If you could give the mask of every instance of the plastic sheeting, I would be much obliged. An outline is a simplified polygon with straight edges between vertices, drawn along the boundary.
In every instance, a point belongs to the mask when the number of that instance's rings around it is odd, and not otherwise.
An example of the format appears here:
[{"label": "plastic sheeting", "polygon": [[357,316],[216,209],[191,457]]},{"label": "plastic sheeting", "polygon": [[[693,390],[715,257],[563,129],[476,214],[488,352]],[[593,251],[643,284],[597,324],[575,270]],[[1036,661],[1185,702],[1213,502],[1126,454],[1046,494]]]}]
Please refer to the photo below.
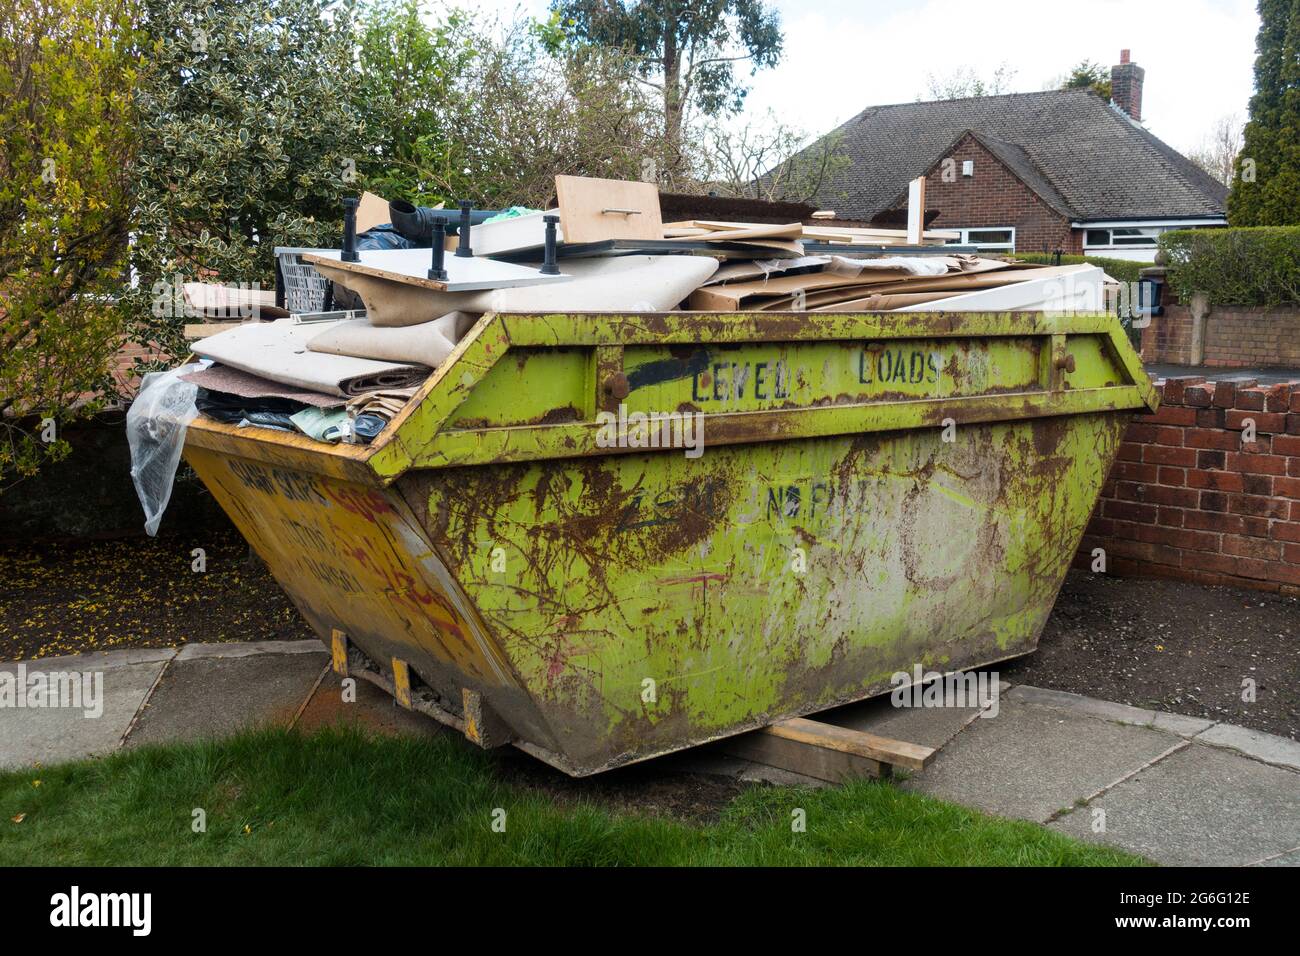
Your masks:
[{"label": "plastic sheeting", "polygon": [[197,415],[196,400],[198,386],[182,380],[181,376],[201,368],[202,362],[167,371],[149,373],[144,377],[141,388],[125,417],[131,460],[131,476],[145,514],[145,530],[151,537],[156,534],[171,495],[188,425]]}]

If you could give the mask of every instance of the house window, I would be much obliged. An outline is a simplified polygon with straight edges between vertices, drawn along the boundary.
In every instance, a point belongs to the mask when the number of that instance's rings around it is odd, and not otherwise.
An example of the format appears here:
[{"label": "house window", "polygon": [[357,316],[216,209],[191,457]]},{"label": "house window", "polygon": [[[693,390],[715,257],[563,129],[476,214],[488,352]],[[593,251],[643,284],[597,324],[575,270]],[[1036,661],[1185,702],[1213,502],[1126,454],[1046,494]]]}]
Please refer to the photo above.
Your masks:
[{"label": "house window", "polygon": [[960,244],[975,246],[980,252],[1012,252],[1015,248],[1015,227],[997,227],[995,228],[965,228],[958,230],[961,235]]},{"label": "house window", "polygon": [[1153,249],[1157,244],[1158,237],[1163,230],[1158,227],[1125,227],[1127,228],[1091,229],[1085,231],[1084,248],[1148,247]]}]

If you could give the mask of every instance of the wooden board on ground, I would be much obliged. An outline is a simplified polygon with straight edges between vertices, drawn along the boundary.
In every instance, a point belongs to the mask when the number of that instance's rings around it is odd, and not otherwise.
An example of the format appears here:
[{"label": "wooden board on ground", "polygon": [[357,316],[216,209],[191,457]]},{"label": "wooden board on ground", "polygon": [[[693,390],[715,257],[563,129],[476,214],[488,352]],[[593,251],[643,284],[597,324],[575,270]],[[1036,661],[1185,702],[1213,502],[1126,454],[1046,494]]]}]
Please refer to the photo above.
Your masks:
[{"label": "wooden board on ground", "polygon": [[431,258],[431,249],[361,250],[358,262],[342,262],[338,250],[304,255],[302,260],[314,264],[326,264],[346,271],[442,292],[458,292],[521,287],[569,281],[570,275],[543,275],[538,269],[475,256],[462,258],[449,254],[445,257],[444,266],[448,274],[446,282],[427,279]]},{"label": "wooden board on ground", "polygon": [[856,778],[888,776],[894,766],[919,771],[932,762],[937,754],[936,749],[804,718],[791,718],[754,732],[727,739],[721,743],[721,749],[735,756],[818,779],[837,783]]},{"label": "wooden board on ground", "polygon": [[557,198],[561,218],[560,225],[568,243],[596,242],[611,239],[663,239],[663,229],[657,184],[560,175],[555,177]]}]

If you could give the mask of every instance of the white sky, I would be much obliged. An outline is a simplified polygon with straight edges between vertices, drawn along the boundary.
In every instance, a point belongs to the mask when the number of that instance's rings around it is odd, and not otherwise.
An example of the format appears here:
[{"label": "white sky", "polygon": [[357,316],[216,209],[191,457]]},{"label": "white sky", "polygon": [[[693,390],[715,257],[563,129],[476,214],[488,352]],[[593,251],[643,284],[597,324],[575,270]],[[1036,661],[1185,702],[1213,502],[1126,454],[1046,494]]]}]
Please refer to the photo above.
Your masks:
[{"label": "white sky", "polygon": [[[1255,0],[1001,0],[800,0],[767,0],[780,11],[785,34],[785,53],[779,65],[752,78],[747,111],[773,109],[782,120],[811,134],[825,133],[869,105],[909,102],[927,95],[929,73],[942,77],[964,66],[987,78],[1002,63],[1015,70],[1010,92],[1044,90],[1085,58],[1109,66],[1118,61],[1120,48],[1130,48],[1133,61],[1146,70],[1142,114],[1150,131],[1183,152],[1198,146],[1216,120],[1232,112],[1245,119],[1253,81],[1254,46],[1258,23]],[[510,18],[514,14],[544,17],[546,0],[481,0],[465,4]],[[432,0],[431,9],[457,5],[446,0]]]}]

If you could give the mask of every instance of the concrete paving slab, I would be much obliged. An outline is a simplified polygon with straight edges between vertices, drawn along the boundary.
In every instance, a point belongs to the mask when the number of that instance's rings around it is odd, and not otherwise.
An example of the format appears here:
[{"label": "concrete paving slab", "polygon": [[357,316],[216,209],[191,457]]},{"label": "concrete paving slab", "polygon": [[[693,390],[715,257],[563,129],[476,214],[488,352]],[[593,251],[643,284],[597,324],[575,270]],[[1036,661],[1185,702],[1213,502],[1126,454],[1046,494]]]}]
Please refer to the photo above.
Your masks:
[{"label": "concrete paving slab", "polygon": [[238,658],[223,657],[171,662],[127,739],[126,746],[221,737],[258,723],[289,723],[320,676],[329,656],[322,651],[314,654],[268,654]]},{"label": "concrete paving slab", "polygon": [[1116,723],[1075,713],[1020,703],[1010,697],[1001,701],[998,717],[977,719],[941,751],[933,764],[902,783],[904,787],[1003,816],[1045,822],[1052,814],[1092,795],[1168,750],[1179,738],[1152,729]]},{"label": "concrete paving slab", "polygon": [[[74,658],[76,668],[49,667],[57,658],[23,663],[21,673],[18,664],[2,664],[0,669],[16,686],[20,672],[29,682],[36,670],[48,677],[60,672],[85,674],[94,682],[87,687],[92,693],[82,698],[83,710],[67,707],[0,707],[0,767],[14,767],[61,762],[109,753],[116,749],[130,722],[166,664],[160,661],[95,669]],[[103,703],[100,717],[86,716],[85,704],[97,698]]]},{"label": "concrete paving slab", "polygon": [[296,724],[299,729],[309,731],[328,726],[352,726],[387,735],[435,735],[450,731],[431,717],[401,708],[390,695],[367,680],[355,678],[355,700],[345,703],[341,678],[331,671],[324,678],[311,696]]},{"label": "concrete paving slab", "polygon": [[[1115,845],[1167,865],[1241,866],[1293,848],[1300,844],[1300,773],[1269,766],[1228,751],[1194,743],[1137,774],[1083,807],[1049,824],[1052,828],[1082,839]],[[1092,833],[1093,809],[1104,809],[1105,833]]]},{"label": "concrete paving slab", "polygon": [[1192,738],[1214,726],[1216,722],[1209,719],[1157,711],[1152,726],[1156,729],[1166,731],[1188,739]]},{"label": "concrete paving slab", "polygon": [[276,654],[323,653],[326,649],[319,640],[302,640],[300,641],[263,641],[232,643],[194,643],[184,645],[177,654],[177,661],[217,658],[238,658],[249,657],[265,654]]},{"label": "concrete paving slab", "polygon": [[1278,867],[1300,867],[1300,847],[1282,854],[1275,855],[1264,859],[1250,865],[1271,868]]},{"label": "concrete paving slab", "polygon": [[977,718],[978,709],[962,707],[895,707],[887,696],[847,706],[830,712],[814,715],[814,719],[851,729],[863,731],[911,743],[938,748],[946,744],[974,719],[982,720],[988,718]]},{"label": "concrete paving slab", "polygon": [[1254,759],[1295,770],[1300,770],[1300,742],[1230,724],[1220,724],[1208,729],[1196,737],[1197,742],[1235,750]]},{"label": "concrete paving slab", "polygon": [[1150,727],[1188,738],[1194,737],[1213,726],[1215,721],[1207,719],[1146,709],[1057,690],[1018,684],[1007,696],[1019,702],[1069,711],[1119,723]]},{"label": "concrete paving slab", "polygon": [[[147,663],[163,662],[174,658],[178,650],[174,647],[160,648],[129,648],[105,651],[98,651],[81,654],[30,659],[22,662],[31,667],[37,666],[49,670],[98,670]],[[18,662],[0,662],[0,669],[7,667]]]}]

